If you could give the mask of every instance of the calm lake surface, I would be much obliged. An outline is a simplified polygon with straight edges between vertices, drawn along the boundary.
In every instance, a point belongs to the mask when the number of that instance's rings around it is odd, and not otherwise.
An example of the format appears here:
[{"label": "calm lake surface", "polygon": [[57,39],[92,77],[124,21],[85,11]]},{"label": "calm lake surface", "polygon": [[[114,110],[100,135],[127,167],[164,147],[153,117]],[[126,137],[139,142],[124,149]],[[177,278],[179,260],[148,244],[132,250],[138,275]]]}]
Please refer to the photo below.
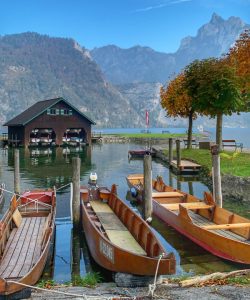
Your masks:
[{"label": "calm lake surface", "polygon": [[[143,160],[128,160],[128,150],[141,148],[141,145],[127,144],[96,144],[91,147],[84,147],[79,152],[74,149],[57,148],[53,149],[20,149],[21,191],[28,190],[34,188],[47,188],[55,186],[59,188],[71,182],[72,178],[72,167],[71,163],[72,157],[78,155],[81,159],[81,183],[86,185],[90,172],[98,173],[98,185],[111,187],[113,183],[118,184],[118,193],[120,198],[127,202],[129,198],[128,189],[125,178],[129,173],[143,173]],[[53,268],[47,268],[43,278],[51,278],[58,282],[70,281],[73,274],[79,273],[83,275],[92,270],[101,272],[105,282],[111,279],[111,275],[98,267],[91,259],[82,232],[73,233],[70,218],[70,187],[66,186],[57,193],[56,243],[54,264]],[[222,260],[210,254],[186,238],[181,235],[158,219],[154,217],[152,225],[159,236],[166,250],[175,252],[177,262],[177,275],[185,275],[202,274],[217,271],[228,271],[243,267]],[[181,181],[174,175],[170,173],[167,167],[161,161],[153,160],[152,167],[154,177],[161,175],[165,182],[195,195],[200,198],[208,188],[197,179],[192,178]],[[5,182],[7,190],[13,191],[13,163],[14,153],[13,149],[6,150],[0,149],[0,182]],[[72,265],[72,252],[78,243],[80,247],[80,269]],[[1,216],[5,212],[9,205],[11,194],[7,194],[0,210]],[[231,206],[233,210],[240,207],[232,202],[226,204]],[[248,215],[247,209],[242,206]]]}]

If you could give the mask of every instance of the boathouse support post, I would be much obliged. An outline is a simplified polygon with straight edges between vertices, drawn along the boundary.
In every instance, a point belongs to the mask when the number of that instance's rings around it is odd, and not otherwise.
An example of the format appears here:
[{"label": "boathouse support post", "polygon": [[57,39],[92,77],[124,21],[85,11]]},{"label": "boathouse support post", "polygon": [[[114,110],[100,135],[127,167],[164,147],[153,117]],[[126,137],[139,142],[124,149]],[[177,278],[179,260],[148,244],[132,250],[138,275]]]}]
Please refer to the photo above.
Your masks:
[{"label": "boathouse support post", "polygon": [[20,150],[16,149],[14,151],[14,191],[16,194],[20,194],[20,166],[19,151]]},{"label": "boathouse support post", "polygon": [[144,155],[144,188],[143,215],[144,219],[149,221],[151,219],[152,215],[152,160],[151,155]]},{"label": "boathouse support post", "polygon": [[181,163],[181,155],[180,144],[180,140],[176,140],[176,149],[177,163],[178,170],[179,170]]},{"label": "boathouse support post", "polygon": [[170,165],[173,159],[173,139],[171,138],[169,138],[169,150],[168,157],[169,163]]},{"label": "boathouse support post", "polygon": [[218,145],[213,145],[212,147],[211,145],[212,163],[213,190],[213,194],[216,204],[220,207],[222,207],[222,192],[221,183],[220,164],[220,160],[219,149]]},{"label": "boathouse support post", "polygon": [[73,196],[72,205],[73,223],[73,227],[76,228],[80,227],[80,171],[81,159],[78,157],[73,157],[72,160],[73,174],[72,178],[73,188]]}]

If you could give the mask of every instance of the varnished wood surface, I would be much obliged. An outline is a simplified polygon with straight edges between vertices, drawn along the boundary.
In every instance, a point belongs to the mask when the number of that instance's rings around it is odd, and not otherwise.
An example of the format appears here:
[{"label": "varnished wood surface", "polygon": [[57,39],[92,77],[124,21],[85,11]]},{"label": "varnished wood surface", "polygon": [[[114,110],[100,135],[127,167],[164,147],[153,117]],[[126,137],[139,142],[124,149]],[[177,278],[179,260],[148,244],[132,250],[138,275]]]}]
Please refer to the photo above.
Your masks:
[{"label": "varnished wood surface", "polygon": [[100,201],[91,201],[91,205],[104,229],[108,237],[113,244],[126,250],[141,255],[146,255],[146,253],[132,235],[112,210],[107,203],[104,203]]},{"label": "varnished wood surface", "polygon": [[191,210],[204,209],[208,209],[213,207],[209,205],[208,205],[203,202],[191,202],[189,203],[178,203],[164,204],[160,204],[165,208],[171,210],[179,210],[179,206],[181,205],[186,208]]},{"label": "varnished wood surface", "polygon": [[165,198],[166,196],[166,198],[171,197],[183,197],[183,194],[182,194],[178,192],[152,192],[152,197],[155,198],[163,198],[161,197]]},{"label": "varnished wood surface", "polygon": [[23,218],[19,228],[13,230],[7,244],[1,261],[0,270],[0,276],[3,278],[19,278],[25,275],[32,267],[36,262],[40,255],[41,251],[41,244],[38,242],[40,241],[46,217],[36,217],[34,218]]}]

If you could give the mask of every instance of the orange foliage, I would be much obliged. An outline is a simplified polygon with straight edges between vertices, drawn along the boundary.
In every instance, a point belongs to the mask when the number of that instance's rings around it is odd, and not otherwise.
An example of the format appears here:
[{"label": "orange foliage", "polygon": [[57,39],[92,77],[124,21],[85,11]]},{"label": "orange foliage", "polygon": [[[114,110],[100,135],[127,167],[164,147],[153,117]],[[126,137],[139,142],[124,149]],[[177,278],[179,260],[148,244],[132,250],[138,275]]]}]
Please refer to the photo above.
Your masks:
[{"label": "orange foliage", "polygon": [[236,74],[240,77],[242,85],[243,91],[249,93],[250,91],[250,30],[248,29],[243,33],[241,34],[239,39],[237,40],[235,44],[230,50],[227,59],[229,63],[231,66],[235,67],[236,71]]},{"label": "orange foliage", "polygon": [[197,116],[192,107],[192,100],[188,94],[186,89],[185,88],[185,75],[181,72],[176,78],[171,81],[165,89],[162,87],[160,92],[161,102],[162,107],[167,111],[167,115],[171,117],[189,117],[191,113],[194,120]]}]

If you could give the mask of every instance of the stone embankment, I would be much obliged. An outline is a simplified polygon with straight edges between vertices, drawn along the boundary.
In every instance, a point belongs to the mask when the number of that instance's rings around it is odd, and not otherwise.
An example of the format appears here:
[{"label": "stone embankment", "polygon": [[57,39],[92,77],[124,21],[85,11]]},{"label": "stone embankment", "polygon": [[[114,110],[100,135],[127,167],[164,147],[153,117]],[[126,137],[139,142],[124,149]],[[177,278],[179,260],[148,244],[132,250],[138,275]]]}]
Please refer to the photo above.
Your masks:
[{"label": "stone embankment", "polygon": [[237,300],[235,299],[244,300],[250,300],[250,287],[225,285],[223,286],[215,286],[217,285],[200,287],[182,288],[175,284],[164,284],[157,286],[153,298],[148,296],[149,289],[147,287],[143,288],[125,288],[117,287],[112,283],[103,283],[94,288],[73,287],[55,288],[57,290],[67,293],[78,294],[80,297],[75,297],[67,295],[56,294],[51,291],[45,292],[38,292],[34,291],[32,294],[31,299],[35,300],[56,299],[64,300],[65,299],[81,299],[102,300],[106,299],[113,300],[145,300],[149,299],[168,300],[173,300],[177,299],[182,300],[215,300],[228,299]]}]

